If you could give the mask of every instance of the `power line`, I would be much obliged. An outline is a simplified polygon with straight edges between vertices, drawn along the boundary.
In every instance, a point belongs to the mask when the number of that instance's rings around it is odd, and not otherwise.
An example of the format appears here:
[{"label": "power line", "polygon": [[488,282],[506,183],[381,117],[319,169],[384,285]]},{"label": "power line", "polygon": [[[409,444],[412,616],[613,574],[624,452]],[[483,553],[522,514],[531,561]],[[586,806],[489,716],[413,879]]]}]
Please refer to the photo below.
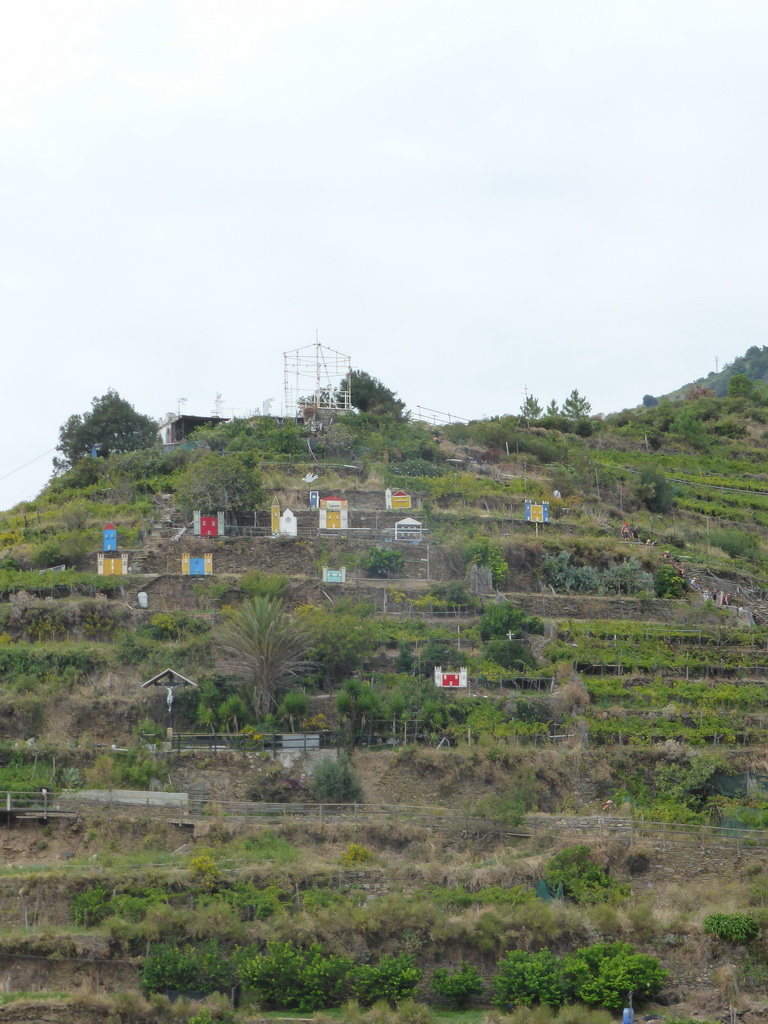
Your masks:
[{"label": "power line", "polygon": [[4,480],[8,477],[18,472],[56,450],[55,448],[46,451],[22,465],[0,477],[0,481]]}]

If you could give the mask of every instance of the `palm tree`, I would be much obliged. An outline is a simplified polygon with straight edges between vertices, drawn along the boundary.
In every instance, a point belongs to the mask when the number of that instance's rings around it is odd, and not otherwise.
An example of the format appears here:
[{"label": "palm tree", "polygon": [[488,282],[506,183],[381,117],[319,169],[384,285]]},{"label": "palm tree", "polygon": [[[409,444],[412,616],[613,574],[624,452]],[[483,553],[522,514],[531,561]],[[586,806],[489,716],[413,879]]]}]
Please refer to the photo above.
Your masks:
[{"label": "palm tree", "polygon": [[249,675],[248,697],[256,714],[266,713],[275,702],[275,693],[279,682],[288,677],[298,675],[312,664],[307,656],[312,643],[309,625],[298,619],[292,618],[283,612],[281,601],[272,598],[254,597],[243,602],[227,622],[221,627],[217,640],[222,650],[231,657],[236,666]]}]

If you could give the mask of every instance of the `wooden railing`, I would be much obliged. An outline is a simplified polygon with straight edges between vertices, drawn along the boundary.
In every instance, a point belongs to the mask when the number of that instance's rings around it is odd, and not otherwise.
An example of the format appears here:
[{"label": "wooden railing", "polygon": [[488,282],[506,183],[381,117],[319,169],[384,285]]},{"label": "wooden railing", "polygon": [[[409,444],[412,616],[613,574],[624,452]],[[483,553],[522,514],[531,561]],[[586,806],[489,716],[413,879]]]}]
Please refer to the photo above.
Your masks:
[{"label": "wooden railing", "polygon": [[301,819],[411,825],[415,827],[459,831],[466,834],[496,834],[522,838],[545,832],[594,838],[620,838],[632,842],[646,840],[665,849],[674,844],[694,845],[705,848],[717,845],[736,849],[768,847],[768,830],[735,827],[659,822],[620,816],[571,816],[529,815],[517,826],[500,820],[448,811],[445,807],[397,804],[295,803],[270,803],[243,801],[210,801],[189,797],[186,806],[161,804],[161,793],[134,794],[129,799],[124,792],[104,793],[103,800],[72,792],[53,795],[44,791],[28,792],[0,791],[0,814],[44,818],[61,816],[78,817],[91,815],[108,810],[111,815],[128,813],[182,823],[213,817],[232,818],[273,822]]}]

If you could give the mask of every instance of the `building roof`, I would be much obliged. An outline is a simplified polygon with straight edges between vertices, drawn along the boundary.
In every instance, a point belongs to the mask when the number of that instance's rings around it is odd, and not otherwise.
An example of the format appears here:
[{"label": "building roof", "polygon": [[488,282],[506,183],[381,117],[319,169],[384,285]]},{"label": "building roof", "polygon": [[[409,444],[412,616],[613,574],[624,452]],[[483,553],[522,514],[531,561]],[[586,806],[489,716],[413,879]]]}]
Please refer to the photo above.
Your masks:
[{"label": "building roof", "polygon": [[163,686],[190,685],[197,688],[197,684],[173,670],[168,668],[140,685],[142,689],[152,685]]}]

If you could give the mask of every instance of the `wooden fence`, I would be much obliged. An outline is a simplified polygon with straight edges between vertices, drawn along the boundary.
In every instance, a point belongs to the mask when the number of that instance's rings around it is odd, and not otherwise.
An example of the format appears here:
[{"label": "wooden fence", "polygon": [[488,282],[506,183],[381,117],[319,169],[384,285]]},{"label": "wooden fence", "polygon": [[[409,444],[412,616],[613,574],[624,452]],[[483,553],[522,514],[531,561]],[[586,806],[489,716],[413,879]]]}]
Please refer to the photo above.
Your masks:
[{"label": "wooden fence", "polygon": [[496,834],[520,839],[543,833],[594,839],[617,838],[631,843],[643,840],[665,849],[677,844],[693,845],[703,849],[718,846],[738,851],[744,848],[768,848],[768,830],[647,821],[643,818],[612,816],[527,816],[518,826],[485,817],[448,812],[444,807],[395,804],[269,803],[242,801],[207,801],[190,797],[186,807],[159,803],[160,793],[135,794],[130,803],[117,791],[111,799],[107,791],[99,800],[73,792],[59,794],[7,791],[0,793],[0,818],[28,818],[81,817],[108,811],[110,815],[133,814],[184,824],[207,818],[281,822],[293,820],[341,821],[365,824],[409,825],[421,828],[457,831],[469,836]]}]

